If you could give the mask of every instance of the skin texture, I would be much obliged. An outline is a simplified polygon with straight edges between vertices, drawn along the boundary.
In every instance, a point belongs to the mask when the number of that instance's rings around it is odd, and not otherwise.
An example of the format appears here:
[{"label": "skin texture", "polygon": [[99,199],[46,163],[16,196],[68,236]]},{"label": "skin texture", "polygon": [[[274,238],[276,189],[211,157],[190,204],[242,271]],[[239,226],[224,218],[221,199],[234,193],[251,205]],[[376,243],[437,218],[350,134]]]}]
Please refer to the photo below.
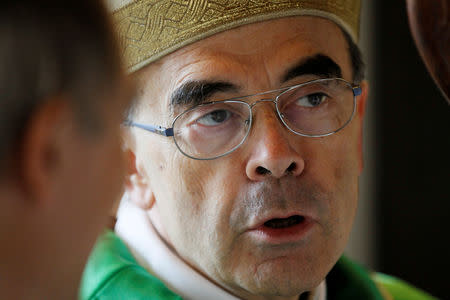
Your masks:
[{"label": "skin texture", "polygon": [[[336,134],[322,138],[308,138],[293,134],[279,122],[273,104],[259,104],[253,110],[254,122],[249,137],[241,147],[229,155],[212,161],[198,161],[187,158],[180,153],[171,139],[149,133],[133,128],[127,138],[130,162],[130,178],[127,183],[127,191],[131,199],[147,210],[152,221],[162,236],[186,262],[217,284],[243,299],[296,299],[300,294],[317,286],[325,277],[342,253],[348,238],[357,206],[357,180],[362,168],[361,147],[361,126],[367,90],[364,82],[362,96],[358,97],[358,109],[354,119],[348,126]],[[282,83],[284,73],[303,58],[321,54],[327,55],[339,65],[344,79],[352,82],[351,65],[344,36],[335,24],[324,19],[312,17],[292,17],[248,25],[221,33],[183,48],[140,71],[137,75],[141,89],[141,101],[135,121],[170,126],[172,119],[179,111],[172,112],[169,105],[171,93],[188,80],[210,80],[230,82],[239,86],[239,91],[218,93],[215,98],[221,99],[275,89],[317,78],[307,75]],[[273,246],[258,240],[248,230],[269,217],[289,215],[293,213],[305,215],[313,220],[313,226],[300,241]],[[271,172],[263,174],[257,172],[257,167],[263,167]],[[296,168],[287,171],[293,162]]]},{"label": "skin texture", "polygon": [[111,93],[98,95],[105,98],[96,109],[96,117],[100,125],[100,130],[94,134],[80,128],[79,119],[64,95],[50,98],[33,113],[25,128],[17,150],[10,159],[10,168],[2,179],[0,186],[0,242],[2,246],[0,252],[2,259],[0,266],[0,289],[4,297],[10,299],[77,299],[79,281],[88,256],[97,237],[107,223],[108,213],[113,203],[120,195],[124,178],[125,164],[124,154],[121,148],[120,125],[130,97],[122,86],[111,88]]}]

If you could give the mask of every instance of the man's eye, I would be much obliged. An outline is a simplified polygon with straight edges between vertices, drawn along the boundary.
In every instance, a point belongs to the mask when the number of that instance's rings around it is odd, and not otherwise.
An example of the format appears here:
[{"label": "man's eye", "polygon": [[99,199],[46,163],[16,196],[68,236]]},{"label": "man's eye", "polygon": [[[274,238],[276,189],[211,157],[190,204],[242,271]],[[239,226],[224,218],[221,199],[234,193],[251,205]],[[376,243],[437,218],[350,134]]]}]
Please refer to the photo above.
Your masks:
[{"label": "man's eye", "polygon": [[323,103],[326,99],[327,97],[325,94],[321,93],[316,93],[314,94],[310,94],[305,96],[298,99],[297,98],[296,104],[300,106],[307,107],[314,107],[318,106]]},{"label": "man's eye", "polygon": [[210,126],[219,125],[224,122],[228,120],[231,116],[232,114],[230,111],[226,110],[216,110],[209,113],[208,113],[197,120],[197,123],[200,123],[201,125]]}]

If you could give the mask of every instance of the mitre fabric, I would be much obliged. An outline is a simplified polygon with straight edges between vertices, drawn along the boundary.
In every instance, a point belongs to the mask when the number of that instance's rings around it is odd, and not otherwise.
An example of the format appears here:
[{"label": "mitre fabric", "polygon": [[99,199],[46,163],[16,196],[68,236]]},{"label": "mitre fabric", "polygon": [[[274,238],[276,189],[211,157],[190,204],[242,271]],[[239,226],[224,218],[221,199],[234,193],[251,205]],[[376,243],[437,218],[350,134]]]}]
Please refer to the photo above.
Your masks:
[{"label": "mitre fabric", "polygon": [[128,72],[133,72],[154,61],[182,47],[217,33],[243,25],[277,18],[293,16],[316,16],[326,18],[336,23],[347,32],[356,43],[359,35],[360,0],[240,0],[107,0],[113,15],[114,22],[118,35]]}]

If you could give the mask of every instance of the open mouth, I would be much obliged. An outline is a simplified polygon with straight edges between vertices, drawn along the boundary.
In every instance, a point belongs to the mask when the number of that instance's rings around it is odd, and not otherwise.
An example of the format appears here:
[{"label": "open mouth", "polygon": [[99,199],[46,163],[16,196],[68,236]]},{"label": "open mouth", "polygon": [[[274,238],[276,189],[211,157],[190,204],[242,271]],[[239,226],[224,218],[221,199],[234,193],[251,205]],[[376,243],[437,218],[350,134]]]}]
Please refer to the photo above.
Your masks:
[{"label": "open mouth", "polygon": [[284,218],[272,218],[250,230],[249,233],[256,241],[266,244],[279,245],[286,243],[296,243],[304,239],[313,228],[315,223],[310,217],[301,215],[294,215]]},{"label": "open mouth", "polygon": [[306,219],[302,216],[298,215],[295,215],[287,218],[275,218],[265,222],[264,226],[274,229],[282,229],[297,225],[301,223]]}]

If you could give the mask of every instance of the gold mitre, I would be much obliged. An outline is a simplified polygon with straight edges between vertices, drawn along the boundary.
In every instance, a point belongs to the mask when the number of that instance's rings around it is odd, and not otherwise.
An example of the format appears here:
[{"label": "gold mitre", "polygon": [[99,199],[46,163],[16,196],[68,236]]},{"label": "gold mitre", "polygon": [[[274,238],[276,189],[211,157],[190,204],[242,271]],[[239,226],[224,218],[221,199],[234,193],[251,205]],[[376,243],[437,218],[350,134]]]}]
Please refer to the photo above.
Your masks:
[{"label": "gold mitre", "polygon": [[133,72],[158,59],[182,47],[220,32],[243,25],[282,17],[297,16],[318,16],[332,20],[347,32],[357,43],[359,31],[360,0],[107,0],[112,11],[115,25],[124,55],[126,66],[129,72]]}]

